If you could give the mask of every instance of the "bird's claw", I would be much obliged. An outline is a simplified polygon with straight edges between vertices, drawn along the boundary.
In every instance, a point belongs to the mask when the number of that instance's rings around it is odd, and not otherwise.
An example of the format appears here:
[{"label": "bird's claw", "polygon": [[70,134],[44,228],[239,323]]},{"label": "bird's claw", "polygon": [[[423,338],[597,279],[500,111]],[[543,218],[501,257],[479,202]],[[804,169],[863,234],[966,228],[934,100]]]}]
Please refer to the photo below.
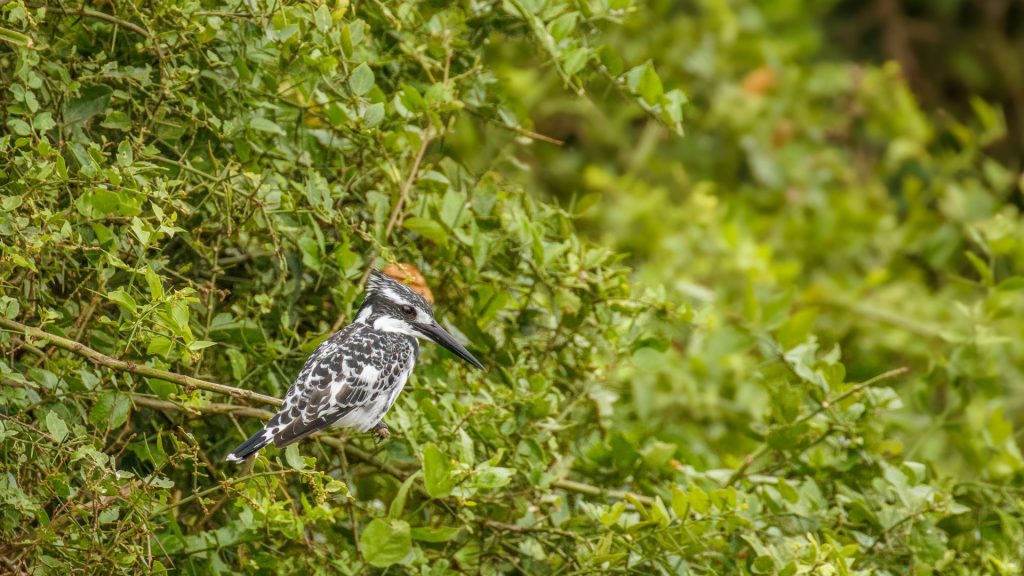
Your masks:
[{"label": "bird's claw", "polygon": [[372,430],[372,431],[377,438],[378,442],[380,442],[390,438],[391,434],[389,429],[387,425],[382,421],[377,423]]}]

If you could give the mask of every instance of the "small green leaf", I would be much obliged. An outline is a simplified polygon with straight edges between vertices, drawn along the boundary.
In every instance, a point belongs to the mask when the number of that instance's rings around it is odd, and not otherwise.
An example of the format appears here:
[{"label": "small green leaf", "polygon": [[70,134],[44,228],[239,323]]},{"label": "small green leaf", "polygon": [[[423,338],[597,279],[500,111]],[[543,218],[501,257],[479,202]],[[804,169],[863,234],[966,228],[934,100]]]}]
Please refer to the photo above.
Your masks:
[{"label": "small green leaf", "polygon": [[135,300],[132,296],[122,289],[118,288],[106,294],[108,299],[116,303],[128,312],[133,314],[137,308],[137,304]]},{"label": "small green leaf", "polygon": [[9,29],[0,27],[0,40],[1,40],[13,45],[23,47],[32,47],[34,43],[31,37]]},{"label": "small green leaf", "polygon": [[172,340],[164,336],[157,335],[157,336],[152,337],[147,346],[146,353],[149,355],[158,355],[167,358],[172,348],[173,344]]},{"label": "small green leaf", "polygon": [[290,467],[296,470],[301,470],[305,469],[305,461],[300,452],[299,451],[298,444],[290,444],[285,450],[285,457],[286,461]]},{"label": "small green leaf", "polygon": [[131,405],[127,395],[114,391],[106,391],[101,393],[89,413],[88,418],[89,422],[101,429],[108,429],[120,427],[126,422]]},{"label": "small green leaf", "polygon": [[165,399],[169,397],[177,391],[177,387],[175,384],[156,378],[146,378],[147,385],[154,394],[161,398]]},{"label": "small green leaf", "polygon": [[688,500],[691,509],[701,514],[705,514],[710,510],[709,498],[706,492],[697,485],[692,485],[688,494]]},{"label": "small green leaf", "polygon": [[103,85],[94,85],[82,89],[77,98],[69,102],[63,111],[63,122],[66,127],[77,123],[84,123],[96,115],[105,112],[109,100],[113,91],[110,87]]},{"label": "small green leaf", "polygon": [[447,456],[433,443],[423,445],[422,451],[424,482],[428,494],[433,498],[443,498],[448,496],[455,484],[452,474],[452,466]]},{"label": "small green leaf", "polygon": [[649,61],[626,72],[627,84],[630,90],[641,97],[648,105],[652,106],[657,105],[663,93],[663,88],[661,80],[654,68],[652,63]]},{"label": "small green leaf", "polygon": [[315,12],[314,14],[315,24],[318,30],[322,33],[327,32],[333,24],[333,22],[330,11],[326,4],[321,4]]},{"label": "small green leaf", "polygon": [[422,472],[418,471],[406,479],[400,487],[398,492],[390,505],[389,516],[394,519],[400,518],[403,513],[409,490],[417,478],[418,478]]},{"label": "small green leaf", "polygon": [[676,516],[681,519],[685,519],[687,517],[689,510],[689,500],[687,494],[678,486],[674,486],[672,491],[671,502],[671,506]]},{"label": "small green leaf", "polygon": [[120,141],[118,146],[116,155],[118,164],[123,167],[130,166],[133,162],[134,157],[131,142],[127,139]]},{"label": "small green leaf", "polygon": [[405,558],[410,552],[412,548],[410,525],[403,520],[375,518],[364,529],[359,540],[363,555],[366,561],[375,567],[382,568],[395,564]]},{"label": "small green leaf", "polygon": [[193,352],[196,352],[209,347],[216,345],[216,342],[203,340],[196,340],[188,344],[188,349]]},{"label": "small green leaf", "polygon": [[385,107],[383,103],[375,103],[366,107],[363,116],[363,122],[366,127],[375,127],[382,121],[385,115]]},{"label": "small green leaf", "polygon": [[145,271],[145,275],[151,299],[154,300],[160,300],[164,295],[164,289],[162,280],[158,274],[150,267],[148,265]]},{"label": "small green leaf", "polygon": [[59,443],[64,441],[68,434],[68,426],[56,412],[50,410],[45,419],[48,432],[57,440],[58,444]]},{"label": "small green leaf", "polygon": [[579,12],[568,12],[553,20],[548,27],[551,35],[556,42],[565,38],[568,34],[574,30],[579,16]]},{"label": "small green leaf", "polygon": [[276,123],[268,119],[260,117],[252,117],[249,122],[249,126],[253,129],[262,132],[280,135],[284,135],[285,133],[283,129]]},{"label": "small green leaf", "polygon": [[18,118],[8,118],[7,124],[13,133],[19,136],[28,136],[31,132],[31,126],[26,122]]},{"label": "small green leaf", "polygon": [[403,226],[409,230],[415,232],[441,246],[447,246],[448,240],[448,234],[440,223],[429,219],[417,217],[413,217],[405,220]]},{"label": "small green leaf", "polygon": [[361,96],[370,91],[373,87],[375,79],[373,71],[366,63],[362,63],[352,71],[349,81],[349,87],[356,96]]}]

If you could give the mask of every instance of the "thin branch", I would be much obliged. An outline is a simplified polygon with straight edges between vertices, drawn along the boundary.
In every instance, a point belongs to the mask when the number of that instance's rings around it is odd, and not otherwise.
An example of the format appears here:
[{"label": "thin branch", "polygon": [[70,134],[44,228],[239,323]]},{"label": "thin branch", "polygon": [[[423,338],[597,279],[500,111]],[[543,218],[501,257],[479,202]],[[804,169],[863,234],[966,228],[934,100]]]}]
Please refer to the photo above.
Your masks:
[{"label": "thin branch", "polygon": [[390,216],[384,235],[385,243],[396,225],[400,221],[402,212],[410,190],[417,178],[420,166],[425,153],[433,139],[429,129],[425,133],[420,147],[414,159],[412,166],[408,175],[400,190],[399,198]]},{"label": "thin branch", "polygon": [[146,366],[130,360],[122,360],[105,355],[78,342],[52,334],[38,328],[27,326],[12,320],[0,317],[0,326],[39,340],[45,340],[56,346],[84,357],[99,365],[143,376],[156,378],[170,382],[186,389],[200,389],[230,396],[237,399],[245,399],[278,406],[282,404],[281,400],[267,395]]},{"label": "thin branch", "polygon": [[150,36],[149,32],[140,26],[104,12],[83,7],[69,9],[61,8],[65,14],[75,14],[104,21],[129,30],[146,38]]},{"label": "thin branch", "polygon": [[465,108],[465,111],[493,125],[531,139],[548,143],[559,146],[564,145],[564,141],[536,132],[526,129],[520,126],[500,121],[495,119],[472,108]]},{"label": "thin branch", "polygon": [[596,497],[607,497],[619,500],[633,500],[649,506],[655,505],[656,500],[648,496],[626,491],[606,489],[596,486],[566,479],[552,481],[552,486],[568,491]]},{"label": "thin branch", "polygon": [[[793,422],[790,426],[796,426],[807,422],[819,415],[832,406],[880,382],[896,377],[905,373],[910,369],[906,367],[900,367],[875,376],[854,386],[830,399],[823,400],[817,409],[804,415]],[[731,486],[744,476],[746,472],[753,463],[770,450],[768,444],[764,443],[756,450],[747,456],[741,466],[727,479],[726,486]]]},{"label": "thin branch", "polygon": [[[386,243],[391,233],[400,220],[401,214],[410,191],[418,176],[419,169],[427,149],[434,138],[429,128],[425,131],[421,145],[415,157],[409,173],[400,190],[398,199],[391,213],[383,236],[382,243]],[[375,248],[369,259],[369,263],[359,281],[358,286],[363,287],[368,279],[374,262],[379,255],[379,251]],[[345,315],[341,314],[331,326],[330,332],[333,333],[339,330],[345,319]]]}]

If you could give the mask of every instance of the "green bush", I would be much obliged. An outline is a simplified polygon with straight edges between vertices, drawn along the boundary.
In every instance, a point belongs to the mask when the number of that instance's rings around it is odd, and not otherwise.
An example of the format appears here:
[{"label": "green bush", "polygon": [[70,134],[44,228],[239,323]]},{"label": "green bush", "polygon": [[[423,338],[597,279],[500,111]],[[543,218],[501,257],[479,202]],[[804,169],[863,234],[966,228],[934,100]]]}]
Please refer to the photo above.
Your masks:
[{"label": "green bush", "polygon": [[[627,0],[463,2],[110,2],[87,8],[13,1],[0,4],[0,100],[4,108],[0,204],[0,560],[10,572],[508,573],[1015,574],[1024,556],[1023,459],[1016,441],[1024,388],[1024,178],[984,152],[1007,135],[999,110],[975,98],[972,117],[958,120],[922,111],[894,65],[866,66],[833,57],[819,31],[831,3],[725,1],[631,3]],[[361,434],[330,433],[281,451],[268,447],[249,469],[226,464],[225,454],[262,424],[315,346],[353,316],[370,266],[407,261],[423,269],[444,322],[460,331],[489,369],[476,372],[426,346],[414,377],[387,419],[395,437],[381,445]]]}]

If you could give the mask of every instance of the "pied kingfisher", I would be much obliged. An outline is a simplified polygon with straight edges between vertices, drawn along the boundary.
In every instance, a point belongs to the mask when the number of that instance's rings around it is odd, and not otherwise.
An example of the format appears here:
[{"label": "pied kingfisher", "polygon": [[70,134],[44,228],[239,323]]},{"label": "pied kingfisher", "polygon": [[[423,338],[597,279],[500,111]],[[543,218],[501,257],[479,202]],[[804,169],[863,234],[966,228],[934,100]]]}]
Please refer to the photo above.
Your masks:
[{"label": "pied kingfisher", "polygon": [[413,370],[419,351],[418,339],[427,338],[447,348],[460,358],[481,369],[483,365],[462,345],[440,326],[434,318],[432,306],[422,297],[405,285],[374,270],[369,277],[364,300],[354,321],[323,342],[308,359],[298,376],[287,392],[281,409],[265,426],[240,445],[226,459],[240,462],[272,442],[280,448],[298,441],[315,432],[331,426],[351,428],[364,432],[372,429],[381,439],[389,436],[388,428],[382,420],[395,401]]}]

